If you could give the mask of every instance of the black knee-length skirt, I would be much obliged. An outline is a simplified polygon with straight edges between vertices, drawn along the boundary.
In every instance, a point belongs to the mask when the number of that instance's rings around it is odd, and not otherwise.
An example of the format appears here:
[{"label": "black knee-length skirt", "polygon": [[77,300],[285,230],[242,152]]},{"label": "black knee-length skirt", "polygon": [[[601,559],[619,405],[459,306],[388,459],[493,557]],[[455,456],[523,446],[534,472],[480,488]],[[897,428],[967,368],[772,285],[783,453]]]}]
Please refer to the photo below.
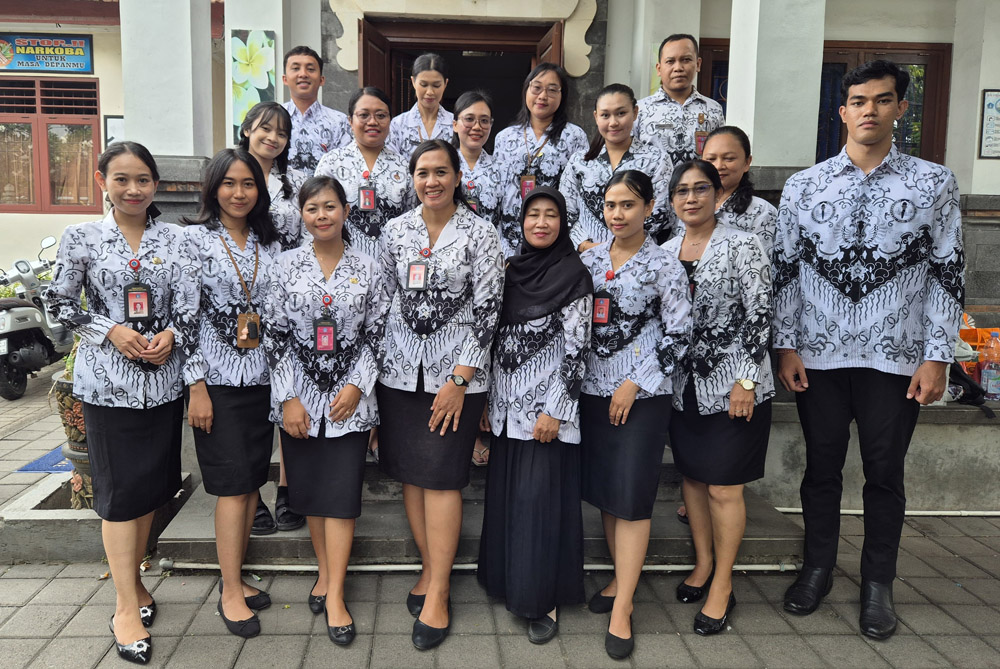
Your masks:
[{"label": "black knee-length skirt", "polygon": [[161,507],[177,493],[181,485],[181,441],[183,422],[183,399],[178,399],[155,407],[143,409],[106,407],[83,403],[83,409],[94,496],[94,509],[103,520],[120,522],[136,519]]},{"label": "black knee-length skirt", "polygon": [[582,496],[585,501],[614,516],[626,520],[643,520],[651,517],[659,483],[662,460],[671,418],[671,397],[667,395],[635,400],[625,424],[617,426],[611,424],[608,416],[611,398],[580,394],[582,474]]},{"label": "black knee-length skirt", "polygon": [[206,493],[218,496],[235,496],[255,492],[267,481],[274,436],[274,425],[269,421],[270,403],[270,385],[235,387],[209,384],[208,389],[213,409],[213,419],[210,433],[194,427],[194,437],[197,456]]},{"label": "black knee-length skirt", "polygon": [[291,509],[299,515],[349,519],[361,516],[362,489],[369,432],[351,432],[338,437],[325,437],[326,423],[325,419],[317,437],[298,439],[281,430],[281,440]]}]

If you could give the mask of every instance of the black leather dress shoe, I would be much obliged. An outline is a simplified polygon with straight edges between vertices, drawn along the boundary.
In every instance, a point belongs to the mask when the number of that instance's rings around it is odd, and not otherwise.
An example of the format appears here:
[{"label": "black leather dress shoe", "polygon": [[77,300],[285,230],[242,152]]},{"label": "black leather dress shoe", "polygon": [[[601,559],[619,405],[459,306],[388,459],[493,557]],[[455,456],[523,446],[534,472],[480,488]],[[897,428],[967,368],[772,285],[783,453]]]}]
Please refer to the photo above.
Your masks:
[{"label": "black leather dress shoe", "polygon": [[677,586],[676,593],[677,600],[683,603],[693,603],[701,600],[709,588],[714,577],[714,569],[704,584],[700,586],[692,586],[687,584],[683,581]]},{"label": "black leather dress shoe", "polygon": [[699,611],[695,616],[693,628],[695,633],[705,636],[720,633],[725,629],[726,622],[736,603],[735,594],[731,592],[725,613],[721,619],[712,618]]},{"label": "black leather dress shoe", "polygon": [[154,622],[157,612],[157,606],[154,599],[149,605],[144,606],[140,606],[140,618],[144,627],[150,627]]},{"label": "black leather dress shoe", "polygon": [[[342,646],[347,646],[355,639],[356,633],[355,624],[352,617],[352,621],[348,625],[342,626],[331,626],[327,624],[328,635],[330,639],[334,644]],[[347,613],[350,615],[349,608]],[[325,604],[324,611],[325,613]]]},{"label": "black leather dress shoe", "polygon": [[418,617],[422,610],[425,601],[426,595],[417,595],[412,593],[408,593],[406,601],[406,604],[408,611],[412,617]]},{"label": "black leather dress shoe", "polygon": [[308,598],[308,604],[309,608],[314,615],[317,615],[321,613],[325,610],[325,605],[326,595],[313,595],[312,592],[318,582],[318,575],[317,579],[310,591]]},{"label": "black leather dress shoe", "polygon": [[217,609],[226,627],[231,634],[245,638],[250,638],[258,636],[261,630],[259,618],[255,613],[251,618],[240,621],[234,621],[227,618],[224,613],[221,600],[220,598]]},{"label": "black leather dress shoe", "polygon": [[786,591],[784,598],[784,610],[797,615],[808,615],[815,611],[821,602],[822,598],[831,591],[833,581],[832,568],[808,567],[804,565],[800,571],[795,581]]},{"label": "black leather dress shoe", "polygon": [[276,532],[278,528],[272,515],[263,500],[259,498],[253,524],[251,530],[251,535],[258,536],[263,536],[272,534]]},{"label": "black leather dress shoe", "polygon": [[607,613],[611,611],[616,597],[603,595],[600,590],[594,594],[588,603],[588,609],[594,613]]},{"label": "black leather dress shoe", "polygon": [[[245,597],[245,602],[248,608],[255,610],[262,610],[270,607],[272,602],[268,593],[264,591],[259,590],[256,594]],[[223,591],[223,580],[220,578],[218,589],[220,596]]]},{"label": "black leather dress shoe", "polygon": [[[611,633],[610,630],[606,632],[605,641],[606,654],[613,659],[620,660],[628,658],[634,650],[634,633],[627,639],[620,638]],[[630,615],[630,631],[632,628],[632,620]]]},{"label": "black leather dress shoe", "polygon": [[306,521],[305,517],[292,511],[289,505],[288,499],[287,488],[279,487],[275,505],[275,514],[277,529],[281,531],[293,531],[303,526]]},{"label": "black leather dress shoe", "polygon": [[452,612],[450,598],[448,603],[449,623],[445,628],[434,628],[424,623],[418,619],[414,622],[411,639],[414,646],[419,650],[430,650],[440,645],[449,634]]},{"label": "black leather dress shoe", "polygon": [[120,658],[131,663],[142,664],[148,664],[151,658],[152,646],[151,636],[148,636],[129,644],[120,644],[114,634],[114,615],[112,615],[109,624],[109,628],[113,635],[114,640],[117,652]]},{"label": "black leather dress shoe", "polygon": [[530,620],[528,626],[528,638],[531,643],[539,645],[545,644],[554,638],[558,632],[558,622],[547,615],[538,618]]},{"label": "black leather dress shoe", "polygon": [[861,611],[859,621],[860,630],[864,635],[874,639],[881,640],[887,639],[893,635],[897,626],[897,619],[894,611],[892,591],[892,584],[884,584],[871,581],[863,580],[861,590]]}]

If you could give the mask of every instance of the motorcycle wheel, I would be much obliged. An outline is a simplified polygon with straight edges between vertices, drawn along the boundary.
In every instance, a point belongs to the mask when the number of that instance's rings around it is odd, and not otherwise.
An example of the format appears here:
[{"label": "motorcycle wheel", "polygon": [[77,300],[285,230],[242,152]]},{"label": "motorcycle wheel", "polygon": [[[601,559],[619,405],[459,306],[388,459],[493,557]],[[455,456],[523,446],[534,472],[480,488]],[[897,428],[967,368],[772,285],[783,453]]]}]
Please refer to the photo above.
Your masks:
[{"label": "motorcycle wheel", "polygon": [[27,382],[27,375],[26,371],[14,367],[5,359],[0,360],[0,397],[9,400],[16,400],[23,396],[26,390]]}]

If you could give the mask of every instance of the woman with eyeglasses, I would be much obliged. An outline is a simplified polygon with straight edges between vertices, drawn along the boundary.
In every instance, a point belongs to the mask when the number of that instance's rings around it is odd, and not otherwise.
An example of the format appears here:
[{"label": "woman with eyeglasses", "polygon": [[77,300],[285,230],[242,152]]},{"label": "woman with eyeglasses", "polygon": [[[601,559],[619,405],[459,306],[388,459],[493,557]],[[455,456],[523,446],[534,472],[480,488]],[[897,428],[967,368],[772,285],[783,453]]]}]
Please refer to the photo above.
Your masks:
[{"label": "woman with eyeglasses", "polygon": [[536,186],[558,187],[562,173],[571,155],[588,147],[586,133],[578,126],[569,122],[566,101],[568,93],[568,74],[561,66],[544,62],[536,66],[525,79],[522,89],[523,105],[512,125],[500,132],[496,137],[494,150],[501,193],[501,201],[497,220],[505,257],[510,257],[518,252],[522,237],[520,222],[521,203],[526,194]]},{"label": "woman with eyeglasses", "polygon": [[441,104],[448,82],[447,63],[443,57],[435,53],[423,53],[415,59],[411,71],[410,81],[414,91],[416,101],[412,108],[392,119],[387,144],[407,161],[415,149],[424,141],[431,139],[453,140],[453,114],[445,109]]},{"label": "woman with eyeglasses", "polygon": [[483,149],[490,136],[493,124],[492,99],[488,94],[480,90],[464,92],[456,101],[453,125],[454,133],[452,142],[459,150],[462,175],[462,194],[469,206],[481,217],[493,222],[498,207],[500,194],[496,179],[496,163],[493,156]]},{"label": "woman with eyeglasses", "polygon": [[668,429],[676,466],[683,476],[683,493],[696,553],[696,568],[677,586],[677,599],[684,603],[706,601],[694,618],[694,632],[705,636],[722,632],[735,603],[731,573],[745,531],[746,515],[743,493],[744,484],[763,477],[771,419],[771,402],[774,386],[768,352],[771,316],[771,265],[757,235],[718,223],[715,211],[724,187],[716,168],[706,160],[697,159],[677,165],[670,183],[671,202],[685,231],[666,242],[662,248],[679,260],[686,270],[693,300],[693,324],[688,358],[673,371],[674,413]]},{"label": "woman with eyeglasses", "polygon": [[412,207],[413,201],[412,183],[405,158],[388,146],[386,142],[390,126],[390,100],[384,92],[375,87],[364,87],[355,92],[348,104],[348,115],[355,141],[343,147],[330,151],[318,163],[315,176],[332,176],[342,184],[346,192],[349,214],[345,225],[353,244],[357,250],[375,259],[379,254],[378,242],[382,228],[386,222]]}]

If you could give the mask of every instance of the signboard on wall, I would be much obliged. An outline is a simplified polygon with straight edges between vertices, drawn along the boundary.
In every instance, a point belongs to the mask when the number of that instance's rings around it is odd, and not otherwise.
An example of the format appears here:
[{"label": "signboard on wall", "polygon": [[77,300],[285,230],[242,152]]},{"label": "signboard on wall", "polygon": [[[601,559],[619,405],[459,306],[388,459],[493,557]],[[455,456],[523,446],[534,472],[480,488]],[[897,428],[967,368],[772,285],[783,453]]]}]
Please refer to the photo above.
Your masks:
[{"label": "signboard on wall", "polygon": [[0,32],[0,73],[11,72],[82,74],[93,74],[93,57],[92,36],[80,34],[8,33]]},{"label": "signboard on wall", "polygon": [[986,89],[983,93],[983,101],[979,153],[979,158],[992,159],[1000,159],[1000,90]]}]

